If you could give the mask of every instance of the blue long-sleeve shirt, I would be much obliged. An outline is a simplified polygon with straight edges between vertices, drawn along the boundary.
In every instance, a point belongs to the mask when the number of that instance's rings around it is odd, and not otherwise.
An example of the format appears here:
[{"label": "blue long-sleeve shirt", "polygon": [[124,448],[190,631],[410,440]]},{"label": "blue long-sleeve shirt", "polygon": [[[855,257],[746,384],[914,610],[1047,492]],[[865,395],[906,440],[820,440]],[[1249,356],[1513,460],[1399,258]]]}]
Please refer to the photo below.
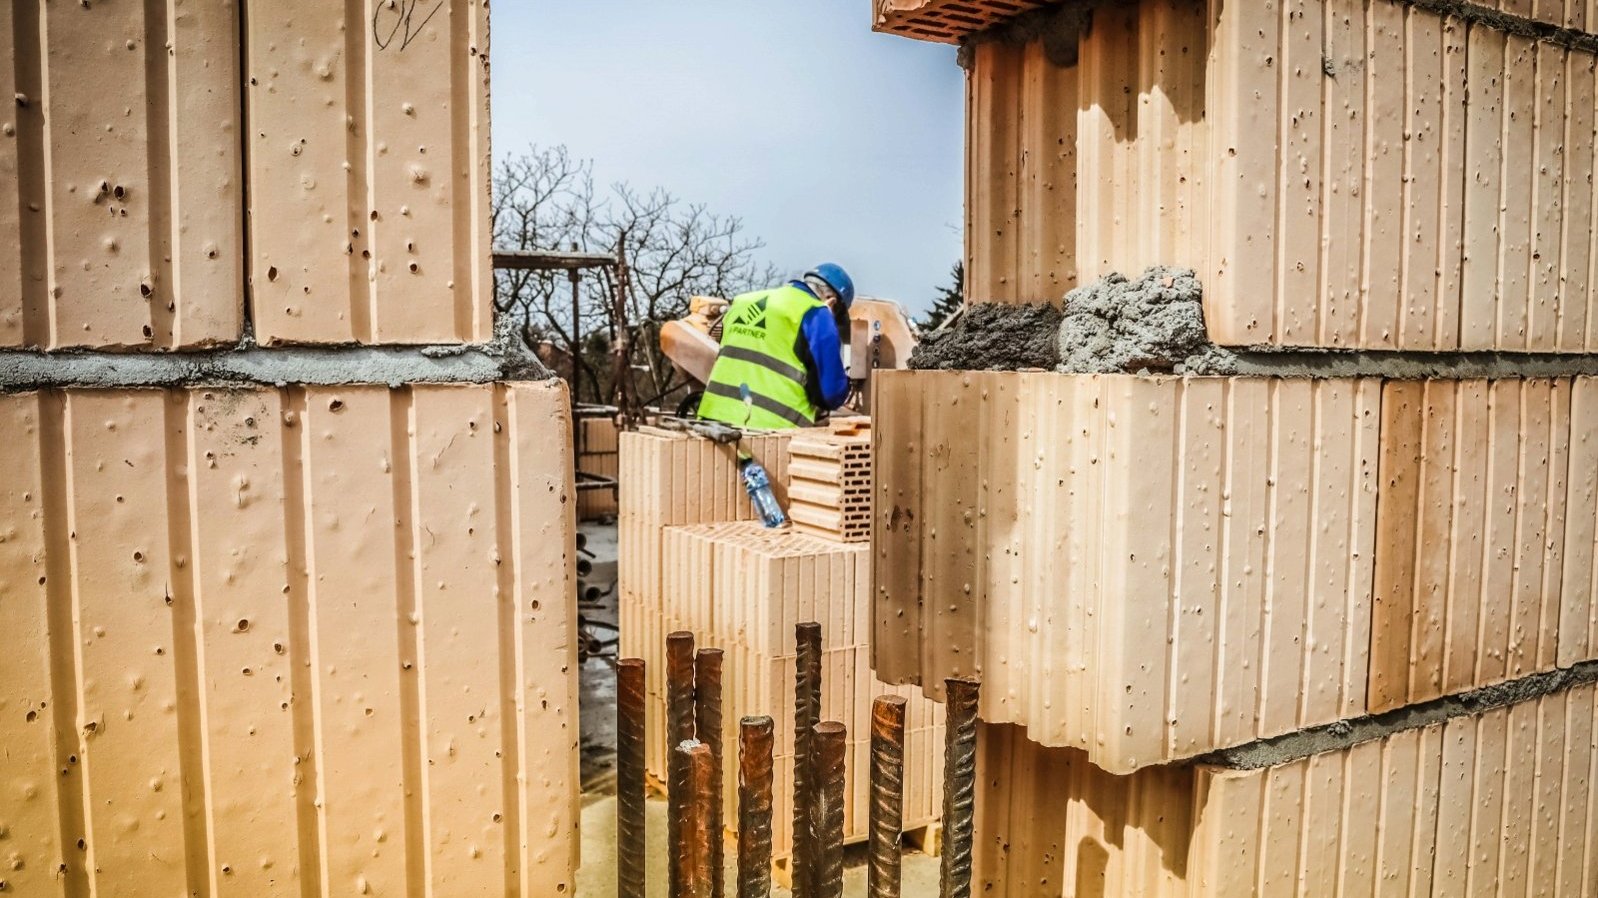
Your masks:
[{"label": "blue long-sleeve shirt", "polygon": [[[830,309],[824,306],[812,309],[805,314],[801,322],[799,339],[795,349],[810,376],[806,387],[817,406],[830,410],[840,408],[848,398],[850,386],[848,376],[843,364],[839,328]],[[789,282],[794,286],[814,296],[814,291],[801,281]]]}]

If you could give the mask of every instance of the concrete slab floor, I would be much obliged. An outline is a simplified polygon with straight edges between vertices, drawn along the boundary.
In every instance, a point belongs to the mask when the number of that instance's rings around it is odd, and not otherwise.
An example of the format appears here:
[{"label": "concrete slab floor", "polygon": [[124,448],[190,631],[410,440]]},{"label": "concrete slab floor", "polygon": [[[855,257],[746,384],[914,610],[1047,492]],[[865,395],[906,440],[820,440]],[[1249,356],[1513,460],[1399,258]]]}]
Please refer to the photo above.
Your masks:
[{"label": "concrete slab floor", "polygon": [[[583,798],[581,829],[582,865],[576,878],[578,898],[610,898],[616,894],[615,796],[586,793]],[[666,837],[666,806],[663,799],[651,798],[646,807],[646,890],[649,898],[665,898],[667,870]],[[906,853],[903,861],[902,894],[909,896],[929,896],[938,894],[939,858],[918,853]],[[863,846],[851,846],[845,858],[844,896],[866,896],[866,885]],[[736,894],[735,865],[735,847],[729,842],[727,849],[727,896]],[[772,894],[776,898],[789,898],[791,893],[774,882]]]},{"label": "concrete slab floor", "polygon": [[[577,895],[587,898],[609,898],[616,894],[615,791],[615,671],[613,658],[591,658],[580,670],[581,777],[582,782],[581,867],[577,877]],[[595,609],[583,613],[599,620],[616,621],[616,592],[607,565],[613,570],[616,548],[616,525],[585,523],[580,528],[588,537],[587,548],[593,554],[596,575],[591,580],[608,587]],[[666,807],[663,799],[652,798],[647,805],[647,891],[650,898],[666,898]],[[937,894],[940,860],[920,853],[906,853],[903,868],[903,895],[912,896]],[[846,850],[845,896],[865,896],[864,846],[849,846]],[[735,847],[729,844],[727,852],[729,874],[727,895],[737,892],[732,872],[736,862]],[[773,896],[788,898],[791,892],[774,885]]]}]

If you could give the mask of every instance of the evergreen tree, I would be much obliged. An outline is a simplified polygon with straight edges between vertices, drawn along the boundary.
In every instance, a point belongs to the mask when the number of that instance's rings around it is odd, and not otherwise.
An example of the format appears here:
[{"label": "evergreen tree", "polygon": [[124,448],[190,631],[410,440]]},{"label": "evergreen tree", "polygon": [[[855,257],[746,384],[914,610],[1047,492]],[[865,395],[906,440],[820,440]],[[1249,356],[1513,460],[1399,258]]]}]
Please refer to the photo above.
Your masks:
[{"label": "evergreen tree", "polygon": [[961,308],[964,302],[964,268],[963,261],[957,261],[951,268],[951,277],[952,281],[950,285],[937,288],[938,295],[928,313],[916,323],[924,330],[932,330],[941,324],[951,315]]}]

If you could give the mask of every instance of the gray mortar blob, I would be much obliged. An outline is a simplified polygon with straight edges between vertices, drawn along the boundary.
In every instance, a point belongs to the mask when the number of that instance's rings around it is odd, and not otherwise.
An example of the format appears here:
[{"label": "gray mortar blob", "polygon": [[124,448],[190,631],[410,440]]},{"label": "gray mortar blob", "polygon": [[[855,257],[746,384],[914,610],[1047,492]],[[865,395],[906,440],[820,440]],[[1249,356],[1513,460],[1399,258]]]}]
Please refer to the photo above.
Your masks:
[{"label": "gray mortar blob", "polygon": [[1115,272],[1067,293],[1059,340],[1062,371],[1074,373],[1101,373],[1180,370],[1183,362],[1206,345],[1201,285],[1191,269],[1150,267],[1135,281]]},{"label": "gray mortar blob", "polygon": [[913,369],[968,370],[1016,370],[1032,368],[1051,370],[1059,363],[1057,336],[1061,320],[1061,311],[1051,303],[1010,304],[989,302],[968,303],[956,324],[942,331],[925,334],[910,356],[909,367]]}]

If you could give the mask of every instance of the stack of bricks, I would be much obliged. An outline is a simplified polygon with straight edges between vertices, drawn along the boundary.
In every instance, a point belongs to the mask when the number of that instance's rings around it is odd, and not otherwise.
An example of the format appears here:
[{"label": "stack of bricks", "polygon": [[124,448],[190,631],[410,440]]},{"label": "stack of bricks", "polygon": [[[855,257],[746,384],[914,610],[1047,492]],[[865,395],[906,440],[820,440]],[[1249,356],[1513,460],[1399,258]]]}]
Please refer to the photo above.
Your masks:
[{"label": "stack of bricks", "polygon": [[[579,473],[616,480],[619,469],[619,429],[613,417],[582,417],[574,422],[577,433],[576,469]],[[592,521],[616,516],[618,509],[618,492],[611,488],[579,489],[577,514],[580,521]]]},{"label": "stack of bricks", "polygon": [[796,530],[839,542],[852,543],[869,542],[871,526],[871,451],[869,423],[862,419],[851,419],[849,424],[820,432],[808,432],[791,442],[790,453],[788,516]]},{"label": "stack of bricks", "polygon": [[573,491],[569,397],[521,346],[495,338],[489,236],[488,12],[483,0],[440,0],[412,19],[412,4],[9,2],[0,14],[0,96],[15,97],[0,110],[0,668],[0,892],[25,896],[108,894],[557,894],[575,889],[578,809]]},{"label": "stack of bricks", "polygon": [[[877,695],[895,694],[907,697],[905,829],[916,829],[935,822],[941,807],[942,712],[915,687],[882,685],[870,670],[867,621],[871,581],[869,548],[837,531],[803,532],[796,528],[768,529],[755,520],[736,468],[736,448],[682,433],[646,428],[621,435],[622,480],[620,570],[622,653],[646,659],[646,769],[662,780],[666,757],[664,667],[665,635],[680,630],[694,633],[698,645],[724,649],[724,720],[735,721],[746,715],[770,715],[776,722],[774,849],[776,857],[786,857],[790,842],[796,623],[814,620],[823,626],[822,719],[843,721],[849,731],[850,753],[846,768],[845,837],[852,841],[865,839],[870,702]],[[746,435],[739,445],[767,467],[785,509],[797,506],[796,491],[828,486],[836,498],[844,471],[834,447],[841,445],[857,456],[869,445],[858,422],[847,427]],[[723,757],[737,757],[736,726],[727,726]],[[725,792],[725,820],[736,820],[736,791]]]},{"label": "stack of bricks", "polygon": [[[1209,341],[1236,350],[1240,374],[1220,376],[1030,372],[885,372],[876,382],[872,661],[880,677],[938,692],[949,675],[983,680],[976,869],[984,895],[1299,895],[1598,894],[1598,377],[1598,291],[1594,291],[1595,20],[1585,3],[1445,5],[1396,0],[1194,4],[1143,0],[1125,4],[1059,4],[1060,27],[992,31],[969,48],[968,296],[979,300],[1056,302],[1075,284],[1160,264],[1198,272]],[[1357,350],[1357,354],[1273,353],[1268,349]]]},{"label": "stack of bricks", "polygon": [[[646,696],[651,710],[665,708],[665,636],[673,631],[666,621],[664,579],[671,573],[662,553],[666,527],[752,520],[753,512],[738,471],[738,452],[740,447],[767,468],[780,502],[787,496],[784,481],[788,463],[788,434],[748,434],[734,447],[676,431],[647,426],[619,434],[617,598],[621,656],[646,660]],[[664,783],[663,715],[651,714],[651,721],[661,722],[661,734],[647,745],[647,769]]]}]

